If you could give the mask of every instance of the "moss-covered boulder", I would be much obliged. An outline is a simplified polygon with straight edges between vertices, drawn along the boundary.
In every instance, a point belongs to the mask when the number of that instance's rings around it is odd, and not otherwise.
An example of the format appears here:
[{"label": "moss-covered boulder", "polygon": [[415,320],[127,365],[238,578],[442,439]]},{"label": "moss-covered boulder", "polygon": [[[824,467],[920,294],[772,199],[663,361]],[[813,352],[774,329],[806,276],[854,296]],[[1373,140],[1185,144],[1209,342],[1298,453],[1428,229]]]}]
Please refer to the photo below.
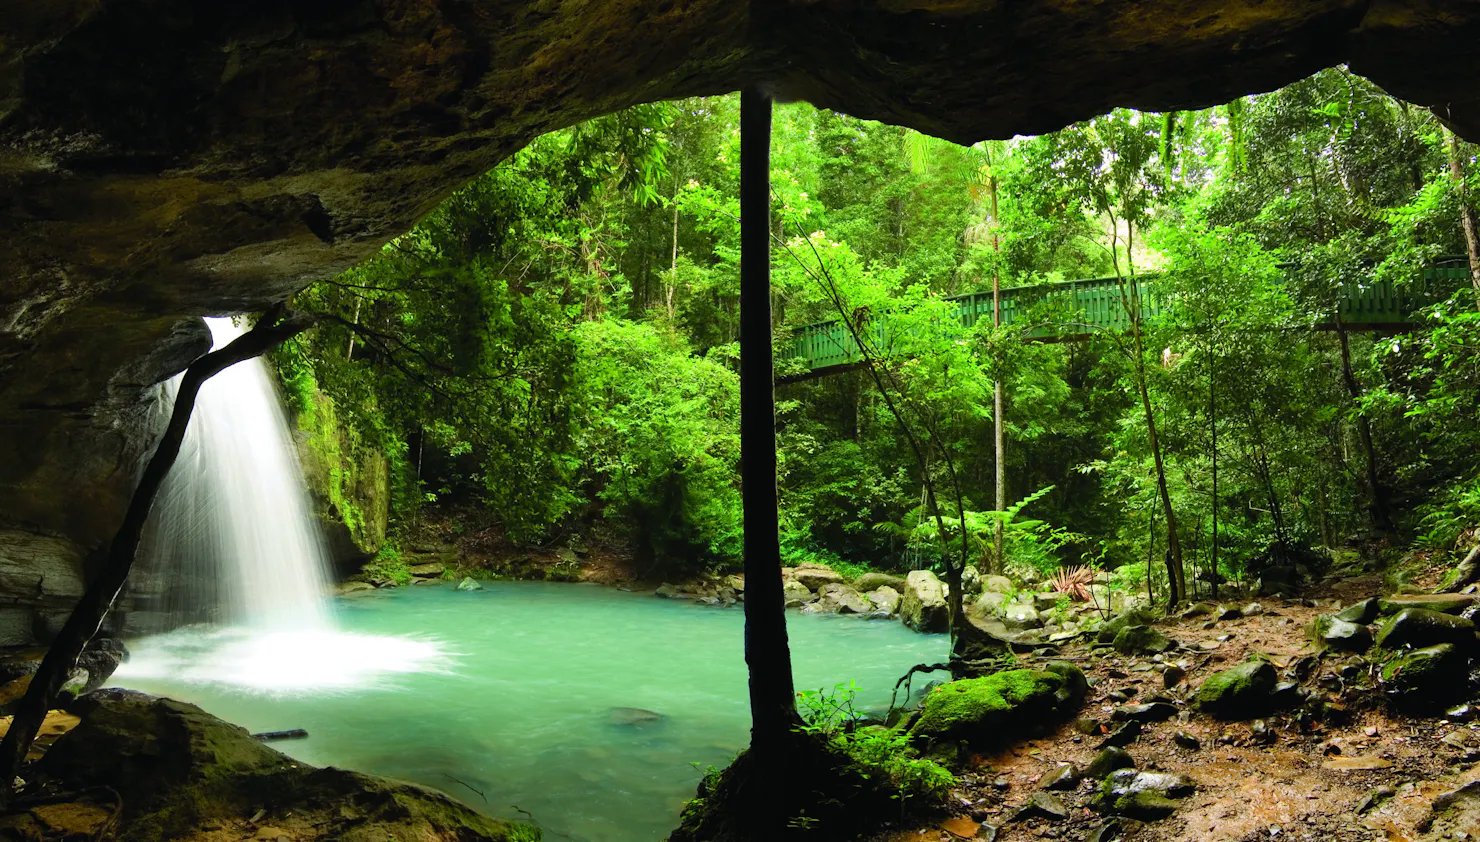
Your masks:
[{"label": "moss-covered boulder", "polygon": [[1376,639],[1377,644],[1385,649],[1394,650],[1405,648],[1423,648],[1440,644],[1451,644],[1467,651],[1475,645],[1475,625],[1471,620],[1424,608],[1407,608],[1394,615],[1380,626]]},{"label": "moss-covered boulder", "polygon": [[1381,616],[1389,616],[1410,608],[1420,608],[1450,614],[1458,614],[1475,604],[1475,595],[1448,593],[1438,594],[1399,594],[1379,599],[1379,612]]},{"label": "moss-covered boulder", "polygon": [[1104,623],[1100,628],[1097,634],[1097,640],[1101,643],[1111,643],[1120,631],[1130,626],[1147,626],[1153,624],[1162,617],[1148,606],[1138,605],[1127,609]]},{"label": "moss-covered boulder", "polygon": [[1340,619],[1352,623],[1365,626],[1375,621],[1380,614],[1381,607],[1379,598],[1374,597],[1351,604],[1334,615]]},{"label": "moss-covered boulder", "polygon": [[1274,707],[1274,690],[1278,680],[1277,672],[1268,661],[1255,659],[1212,675],[1205,679],[1194,697],[1194,704],[1200,710],[1219,719],[1237,720],[1254,718],[1268,713]]},{"label": "moss-covered boulder", "polygon": [[36,765],[34,773],[70,790],[107,787],[124,804],[115,836],[135,842],[155,842],[194,837],[206,825],[235,838],[249,838],[254,831],[245,831],[244,817],[258,815],[257,823],[282,830],[281,835],[297,840],[335,840],[339,842],[380,842],[387,839],[414,839],[423,842],[462,842],[475,839],[490,842],[532,842],[541,838],[538,828],[488,818],[437,792],[407,784],[331,768],[320,769],[298,762],[251,738],[246,730],[222,721],[189,704],[111,688],[86,695],[73,706],[82,723],[60,738]]},{"label": "moss-covered boulder", "polygon": [[1417,649],[1394,656],[1384,663],[1381,672],[1384,693],[1390,707],[1399,712],[1416,714],[1435,713],[1465,696],[1468,659],[1460,649],[1452,644],[1445,643]]},{"label": "moss-covered boulder", "polygon": [[1156,629],[1142,624],[1123,627],[1112,640],[1113,646],[1117,652],[1127,655],[1149,655],[1161,653],[1173,648],[1174,644],[1168,636]]},{"label": "moss-covered boulder", "polygon": [[1344,651],[1363,652],[1372,645],[1372,636],[1370,630],[1364,625],[1343,619],[1337,615],[1320,615],[1312,623],[1309,630],[1312,640],[1323,647]]},{"label": "moss-covered boulder", "polygon": [[1009,670],[978,678],[955,681],[940,686],[926,697],[920,714],[910,729],[911,736],[926,742],[964,742],[977,746],[997,745],[1021,736],[1026,730],[1060,721],[1076,711],[1083,700],[1087,683],[1078,668],[1066,663],[1053,663],[1043,670],[1025,669]]},{"label": "moss-covered boulder", "polygon": [[1114,771],[1122,769],[1134,769],[1135,763],[1131,755],[1122,748],[1113,746],[1109,746],[1101,750],[1084,770],[1084,776],[1093,779],[1100,779],[1104,778]]}]

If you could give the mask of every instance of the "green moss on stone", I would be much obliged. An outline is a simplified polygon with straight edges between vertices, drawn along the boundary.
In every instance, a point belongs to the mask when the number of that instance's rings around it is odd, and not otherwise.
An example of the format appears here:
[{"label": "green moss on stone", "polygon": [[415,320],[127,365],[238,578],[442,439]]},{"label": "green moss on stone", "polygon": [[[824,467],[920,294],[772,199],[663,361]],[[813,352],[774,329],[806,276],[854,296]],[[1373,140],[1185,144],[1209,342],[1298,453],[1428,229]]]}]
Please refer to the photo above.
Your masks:
[{"label": "green moss on stone", "polygon": [[1047,670],[1019,669],[1000,672],[984,677],[951,682],[938,688],[927,697],[920,715],[911,728],[911,735],[926,740],[962,740],[975,744],[999,743],[1016,736],[1021,727],[1047,723],[1060,719],[1077,707],[1083,696],[1084,677],[1074,666],[1060,662]]},{"label": "green moss on stone", "polygon": [[1266,661],[1257,659],[1209,676],[1203,683],[1195,696],[1195,705],[1204,712],[1221,719],[1245,719],[1261,715],[1271,708],[1273,701],[1272,693],[1278,677],[1274,667]]}]

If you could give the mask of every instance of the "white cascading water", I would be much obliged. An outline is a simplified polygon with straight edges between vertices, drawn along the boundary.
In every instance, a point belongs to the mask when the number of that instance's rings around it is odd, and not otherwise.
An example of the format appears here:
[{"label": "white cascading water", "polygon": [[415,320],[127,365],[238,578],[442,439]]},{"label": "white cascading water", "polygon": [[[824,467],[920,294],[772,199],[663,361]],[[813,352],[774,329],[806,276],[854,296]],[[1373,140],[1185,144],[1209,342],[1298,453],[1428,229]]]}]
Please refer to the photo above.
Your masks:
[{"label": "white cascading water", "polygon": [[[266,365],[260,358],[237,363],[209,379],[201,388],[180,454],[154,505],[141,554],[140,589],[155,594],[154,628],[174,630],[132,642],[133,657],[115,674],[125,680],[169,677],[203,683],[226,683],[264,692],[361,688],[384,674],[441,670],[446,660],[440,644],[430,641],[349,634],[336,629],[328,599],[328,560],[284,412]],[[229,318],[207,318],[216,349],[245,332]],[[171,410],[178,377],[164,385],[163,411]]]}]

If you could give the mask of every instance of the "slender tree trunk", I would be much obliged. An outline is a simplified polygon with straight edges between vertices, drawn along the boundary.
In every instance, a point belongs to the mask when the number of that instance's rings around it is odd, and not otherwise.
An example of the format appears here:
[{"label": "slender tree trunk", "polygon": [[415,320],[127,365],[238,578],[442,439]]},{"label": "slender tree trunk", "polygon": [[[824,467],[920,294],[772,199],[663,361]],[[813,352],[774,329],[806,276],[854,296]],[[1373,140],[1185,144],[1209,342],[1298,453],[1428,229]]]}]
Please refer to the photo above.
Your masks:
[{"label": "slender tree trunk", "polygon": [[1466,242],[1468,263],[1475,292],[1476,306],[1480,309],[1480,233],[1477,229],[1476,213],[1467,188],[1464,164],[1457,136],[1451,131],[1444,127],[1448,149],[1450,174],[1459,193],[1462,225]]},{"label": "slender tree trunk", "polygon": [[260,355],[310,326],[308,318],[283,319],[280,306],[264,316],[258,325],[226,346],[201,357],[188,367],[180,384],[167,428],[144,470],[102,568],[96,574],[49,648],[16,710],[11,726],[0,745],[0,800],[8,802],[13,794],[14,781],[47,713],[88,642],[97,633],[131,572],[142,533],[158,492],[178,456],[199,390],[205,381],[231,365]]},{"label": "slender tree trunk", "polygon": [[[355,346],[355,340],[357,335],[351,330],[347,348],[346,361],[351,361],[353,357],[353,353]],[[360,316],[363,299],[357,296],[356,301],[355,308],[352,320],[353,324],[358,325]]]},{"label": "slender tree trunk", "polygon": [[673,197],[672,236],[671,251],[670,275],[666,286],[666,308],[668,317],[671,321],[675,315],[675,295],[677,283],[677,266],[679,223],[680,218],[678,201],[679,189],[679,180],[675,174]]},{"label": "slender tree trunk", "polygon": [[767,814],[756,816],[757,826],[780,836],[786,825],[781,791],[787,766],[791,731],[798,724],[784,608],[779,542],[770,275],[770,167],[771,101],[764,93],[748,88],[741,98],[741,467],[746,587],[745,612],[745,656],[748,668],[752,730],[751,752],[755,762],[750,785],[757,788],[754,806]]},{"label": "slender tree trunk", "polygon": [[1343,381],[1356,413],[1356,423],[1365,463],[1365,475],[1369,498],[1369,520],[1373,529],[1380,532],[1390,532],[1393,528],[1386,497],[1386,490],[1379,480],[1374,442],[1370,422],[1360,407],[1361,389],[1352,369],[1348,336],[1338,310],[1335,317],[1342,368]]},{"label": "slender tree trunk", "polygon": [[[1006,507],[1003,385],[1000,379],[994,379],[993,415],[994,421],[994,473],[995,507],[997,511],[1005,511]],[[989,176],[988,187],[992,218],[992,244],[994,259],[992,282],[993,300],[993,328],[1001,328],[1000,263],[995,258],[1000,257],[1000,241],[998,231],[999,206],[996,177],[994,169]],[[993,573],[1005,571],[1004,542],[1005,526],[999,518],[994,529]],[[988,152],[988,168],[992,167],[993,163]]]},{"label": "slender tree trunk", "polygon": [[1211,503],[1211,572],[1210,581],[1212,598],[1216,601],[1219,576],[1218,571],[1218,520],[1219,508],[1218,473],[1217,417],[1215,371],[1212,354],[1213,338],[1210,334],[1208,350],[1209,394],[1209,409],[1212,498]]}]

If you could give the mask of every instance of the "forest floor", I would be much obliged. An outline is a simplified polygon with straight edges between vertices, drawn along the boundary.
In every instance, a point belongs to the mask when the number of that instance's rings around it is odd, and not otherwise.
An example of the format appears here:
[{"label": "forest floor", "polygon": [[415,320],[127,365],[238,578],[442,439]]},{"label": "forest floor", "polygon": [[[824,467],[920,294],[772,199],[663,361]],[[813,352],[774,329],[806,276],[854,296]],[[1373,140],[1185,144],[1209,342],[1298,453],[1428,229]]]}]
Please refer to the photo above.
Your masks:
[{"label": "forest floor", "polygon": [[[1426,827],[1435,797],[1480,779],[1480,726],[1439,719],[1408,718],[1387,713],[1373,684],[1371,665],[1359,655],[1318,652],[1305,633],[1315,616],[1381,592],[1381,581],[1372,577],[1330,582],[1312,589],[1300,600],[1262,599],[1263,613],[1227,620],[1171,617],[1157,626],[1181,646],[1160,659],[1183,667],[1187,676],[1169,688],[1152,657],[1090,654],[1092,641],[1065,644],[1057,655],[1022,656],[1025,667],[1046,660],[1070,660],[1084,670],[1092,685],[1080,716],[1106,720],[1118,702],[1109,695],[1118,691],[1141,703],[1161,693],[1182,709],[1177,718],[1149,725],[1127,749],[1140,769],[1188,774],[1198,788],[1168,819],[1145,824],[1121,819],[1120,835],[1095,836],[1106,820],[1089,808],[1096,782],[1082,782],[1077,790],[1057,793],[1069,814],[1060,820],[1014,817],[1038,790],[1038,780],[1066,762],[1083,768],[1095,755],[1101,736],[1084,734],[1070,721],[1044,737],[971,759],[974,770],[962,775],[951,799],[952,819],[880,835],[877,842],[909,842],[979,838],[1006,841],[1038,839],[1215,842],[1222,840],[1389,840],[1480,839],[1480,823],[1473,812]],[[1302,675],[1305,687],[1319,688],[1332,712],[1319,723],[1280,714],[1267,718],[1262,741],[1251,722],[1222,722],[1193,711],[1187,703],[1204,678],[1259,654],[1269,659],[1287,679]],[[1179,730],[1195,737],[1201,748],[1185,749],[1172,739]]]}]

